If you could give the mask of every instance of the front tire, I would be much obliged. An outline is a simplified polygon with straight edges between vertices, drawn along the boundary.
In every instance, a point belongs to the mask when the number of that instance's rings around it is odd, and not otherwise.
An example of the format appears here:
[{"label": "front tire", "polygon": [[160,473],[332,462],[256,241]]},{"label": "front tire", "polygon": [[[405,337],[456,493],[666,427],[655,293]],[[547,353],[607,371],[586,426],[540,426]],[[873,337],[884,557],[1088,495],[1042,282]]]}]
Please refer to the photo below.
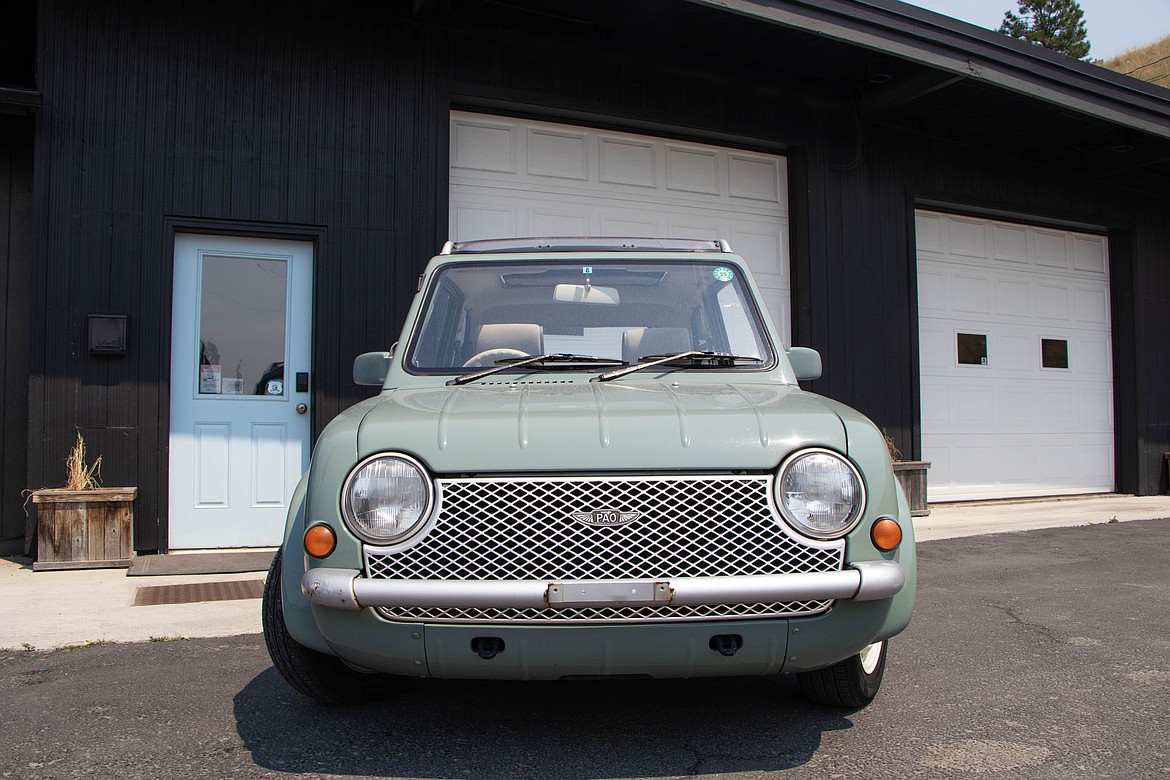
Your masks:
[{"label": "front tire", "polygon": [[885,671],[888,640],[869,645],[857,654],[827,668],[796,674],[803,694],[814,702],[829,706],[848,708],[860,708],[869,704],[877,694]]},{"label": "front tire", "polygon": [[348,666],[338,658],[301,645],[289,634],[284,616],[281,577],[283,548],[275,554],[264,588],[262,607],[262,619],[264,639],[270,656],[276,669],[292,687],[307,696],[332,705],[350,706],[369,702],[385,697],[395,686],[398,679],[390,675],[360,672]]}]

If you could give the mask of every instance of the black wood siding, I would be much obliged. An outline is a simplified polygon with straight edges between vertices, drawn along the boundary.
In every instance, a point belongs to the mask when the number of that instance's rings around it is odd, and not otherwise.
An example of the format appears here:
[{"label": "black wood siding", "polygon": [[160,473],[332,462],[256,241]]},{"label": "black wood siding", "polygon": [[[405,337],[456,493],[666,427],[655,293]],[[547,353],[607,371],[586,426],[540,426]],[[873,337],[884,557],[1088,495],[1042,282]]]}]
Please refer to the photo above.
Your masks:
[{"label": "black wood siding", "polygon": [[[101,454],[104,485],[138,485],[134,544],[138,550],[165,549],[170,328],[173,223],[245,231],[251,222],[262,236],[276,230],[319,237],[315,263],[314,422],[317,430],[338,411],[365,395],[351,380],[351,358],[360,351],[385,348],[394,340],[418,272],[435,247],[433,93],[421,90],[419,36],[408,26],[342,14],[314,5],[296,9],[228,4],[185,7],[135,2],[88,4],[46,2],[40,7],[39,86],[46,97],[37,138],[38,253],[46,261],[35,270],[35,348],[30,395],[30,475],[35,483],[54,484],[77,428],[95,456]],[[96,311],[129,314],[129,355],[122,357],[89,356],[85,345],[86,315]]]},{"label": "black wood siding", "polygon": [[31,117],[0,116],[0,307],[0,384],[0,415],[3,419],[3,434],[0,438],[0,540],[11,540],[3,546],[23,553],[26,522],[23,491],[28,487],[26,461],[28,437],[27,403],[28,371],[29,274],[31,265],[33,126]]},{"label": "black wood siding", "polygon": [[[38,80],[45,104],[37,123],[36,225],[28,452],[30,484],[54,484],[77,428],[102,458],[106,485],[137,484],[136,548],[165,550],[172,232],[175,224],[311,236],[317,241],[314,317],[314,429],[365,393],[350,380],[352,356],[393,342],[420,269],[446,234],[447,114],[454,105],[787,151],[791,161],[796,341],[823,350],[827,372],[814,388],[860,408],[894,436],[903,452],[916,454],[917,376],[913,217],[915,199],[1102,225],[1116,231],[1128,257],[1119,274],[1115,257],[1114,304],[1132,314],[1115,327],[1118,401],[1133,417],[1119,417],[1119,487],[1147,494],[1159,489],[1162,450],[1170,449],[1170,395],[1156,390],[1170,375],[1170,360],[1159,342],[1170,320],[1166,199],[1103,185],[1077,169],[1034,162],[1012,149],[984,148],[978,136],[957,137],[895,114],[858,125],[846,89],[834,97],[821,86],[769,74],[721,74],[715,61],[693,62],[664,45],[656,51],[604,41],[445,28],[404,2],[370,7],[300,3],[178,5],[122,0],[91,4],[43,0],[39,13]],[[130,317],[130,354],[124,357],[92,357],[84,347],[87,313],[125,313]]]}]

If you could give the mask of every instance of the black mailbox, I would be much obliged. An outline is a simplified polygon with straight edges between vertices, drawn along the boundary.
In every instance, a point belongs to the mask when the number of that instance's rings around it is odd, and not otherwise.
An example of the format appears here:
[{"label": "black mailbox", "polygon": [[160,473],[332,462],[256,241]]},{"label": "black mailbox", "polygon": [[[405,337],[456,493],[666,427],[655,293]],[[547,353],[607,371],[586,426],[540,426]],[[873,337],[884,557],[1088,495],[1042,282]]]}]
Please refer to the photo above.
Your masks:
[{"label": "black mailbox", "polygon": [[93,354],[122,355],[127,354],[127,315],[102,315],[90,314],[88,320],[89,353]]}]

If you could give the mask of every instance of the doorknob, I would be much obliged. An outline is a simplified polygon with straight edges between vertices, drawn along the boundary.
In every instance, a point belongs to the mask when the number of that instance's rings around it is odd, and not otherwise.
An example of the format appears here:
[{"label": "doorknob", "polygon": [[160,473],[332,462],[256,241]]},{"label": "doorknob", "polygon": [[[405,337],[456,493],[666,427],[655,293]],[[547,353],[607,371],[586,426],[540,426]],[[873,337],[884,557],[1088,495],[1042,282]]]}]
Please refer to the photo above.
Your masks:
[{"label": "doorknob", "polygon": [[297,413],[302,415],[306,413],[308,408],[305,403],[299,403],[295,408]]}]

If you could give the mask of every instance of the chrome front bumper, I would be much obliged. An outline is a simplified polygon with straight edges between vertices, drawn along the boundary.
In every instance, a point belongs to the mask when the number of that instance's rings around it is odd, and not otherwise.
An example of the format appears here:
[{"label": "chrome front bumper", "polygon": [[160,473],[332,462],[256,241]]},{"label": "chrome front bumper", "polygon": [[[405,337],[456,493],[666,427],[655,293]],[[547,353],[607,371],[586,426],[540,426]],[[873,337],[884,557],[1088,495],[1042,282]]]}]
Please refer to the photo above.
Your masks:
[{"label": "chrome front bumper", "polygon": [[519,580],[509,581],[445,581],[363,578],[359,570],[327,568],[309,569],[301,580],[301,590],[313,605],[334,609],[356,611],[369,607],[388,607],[392,606],[545,609],[648,604],[688,606],[835,599],[870,601],[894,597],[906,582],[902,567],[894,561],[859,562],[842,571],[788,574],[665,579],[661,580],[564,581]]}]

